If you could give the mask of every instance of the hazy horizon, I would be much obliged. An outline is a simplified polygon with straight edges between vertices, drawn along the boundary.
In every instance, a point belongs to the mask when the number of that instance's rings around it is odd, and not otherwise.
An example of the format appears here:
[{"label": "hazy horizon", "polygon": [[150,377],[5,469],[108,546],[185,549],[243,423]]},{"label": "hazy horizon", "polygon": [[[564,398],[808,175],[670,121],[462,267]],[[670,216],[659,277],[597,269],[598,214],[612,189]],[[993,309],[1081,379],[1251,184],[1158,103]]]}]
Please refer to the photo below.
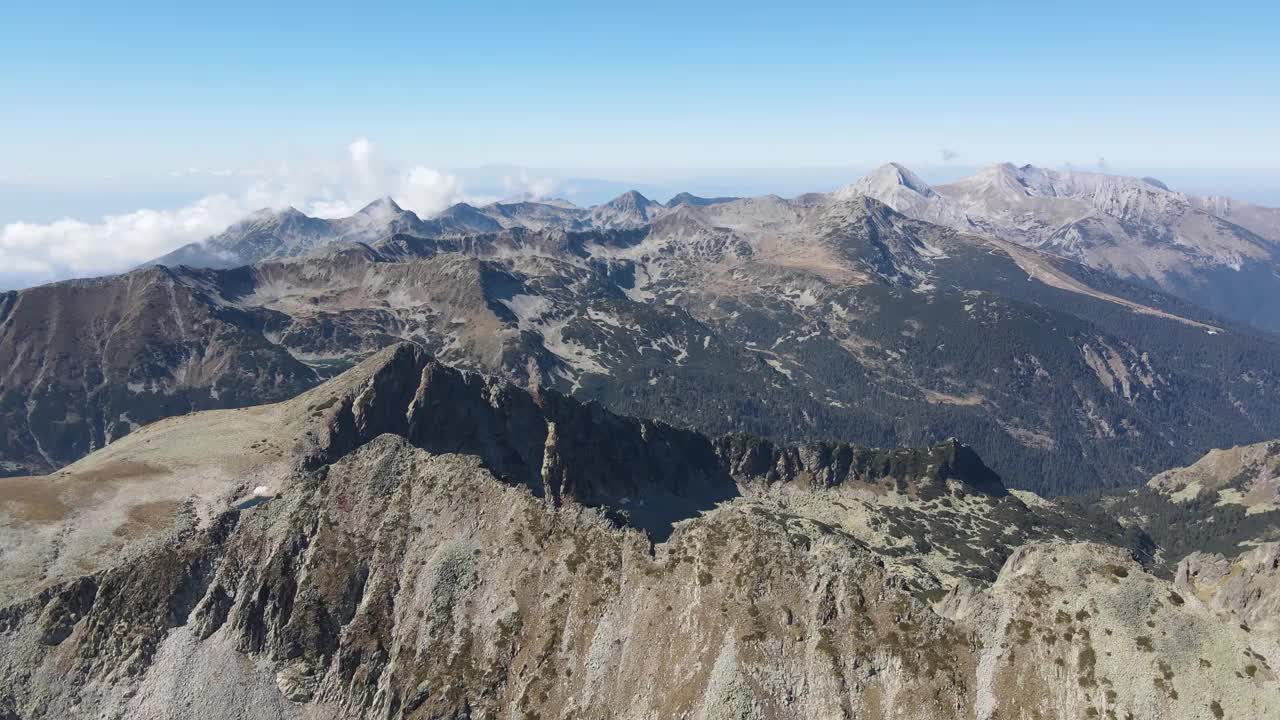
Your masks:
[{"label": "hazy horizon", "polygon": [[0,97],[0,275],[51,278],[114,271],[216,232],[256,208],[293,205],[312,215],[339,216],[384,193],[427,216],[456,201],[486,202],[516,195],[561,196],[587,206],[632,188],[662,200],[682,190],[702,195],[784,195],[835,189],[883,162],[899,161],[936,184],[1001,161],[1156,176],[1174,189],[1280,206],[1280,92],[1273,92],[1280,70],[1270,33],[1280,12],[1243,3],[1214,7],[1163,3],[1157,13],[1143,7],[1087,2],[1061,8],[1009,2],[962,8],[936,2],[892,7],[790,7],[752,2],[611,6],[583,3],[536,6],[427,8],[393,1],[374,11],[229,3],[207,8],[142,3],[123,8],[92,4],[15,6],[0,29]]},{"label": "hazy horizon", "polygon": [[[0,292],[75,277],[88,277],[122,271],[188,243],[207,238],[257,210],[293,206],[310,215],[329,218],[348,216],[378,197],[389,196],[426,218],[457,202],[482,204],[523,196],[540,199],[563,198],[583,206],[602,203],[630,189],[662,202],[683,191],[706,197],[778,195],[788,197],[810,192],[829,192],[849,183],[882,164],[845,167],[688,169],[676,170],[549,170],[500,166],[439,170],[387,162],[374,144],[361,137],[348,145],[347,160],[294,169],[285,164],[260,172],[203,172],[191,168],[157,177],[108,178],[55,187],[0,183],[0,255],[10,267],[0,267]],[[1159,179],[1174,190],[1194,195],[1222,195],[1259,204],[1280,206],[1280,173],[1262,170],[1084,167],[1062,164],[1055,168]],[[908,166],[930,184],[943,184],[967,176],[991,164],[940,163]]]}]

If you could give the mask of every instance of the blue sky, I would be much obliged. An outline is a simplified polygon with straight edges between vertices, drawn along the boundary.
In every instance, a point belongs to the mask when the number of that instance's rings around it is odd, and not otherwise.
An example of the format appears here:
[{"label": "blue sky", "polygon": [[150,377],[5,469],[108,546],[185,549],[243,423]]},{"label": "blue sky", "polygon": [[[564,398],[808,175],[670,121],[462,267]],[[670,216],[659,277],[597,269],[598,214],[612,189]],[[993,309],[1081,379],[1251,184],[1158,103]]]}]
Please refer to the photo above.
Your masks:
[{"label": "blue sky", "polygon": [[14,3],[0,26],[1,158],[9,175],[58,179],[295,159],[342,146],[355,136],[373,137],[384,152],[441,167],[505,164],[579,169],[789,167],[937,162],[944,147],[972,165],[1007,160],[1045,164],[1109,162],[1128,167],[1280,167],[1280,52],[1275,49],[1280,12],[1270,5],[1149,3],[918,3],[784,7],[777,3],[595,3],[445,4],[392,2],[267,8],[222,1],[193,9],[186,3]]},{"label": "blue sky", "polygon": [[384,193],[425,214],[458,200],[485,201],[524,192],[596,202],[632,186],[663,200],[681,189],[708,195],[832,190],[885,161],[905,162],[931,182],[947,181],[988,163],[1006,161],[1155,175],[1181,190],[1280,205],[1280,63],[1275,34],[1280,10],[1264,3],[829,3],[430,3],[389,1],[357,4],[157,3],[9,3],[0,15],[0,286],[116,270],[217,231],[254,208],[292,204],[315,214],[338,215]]}]

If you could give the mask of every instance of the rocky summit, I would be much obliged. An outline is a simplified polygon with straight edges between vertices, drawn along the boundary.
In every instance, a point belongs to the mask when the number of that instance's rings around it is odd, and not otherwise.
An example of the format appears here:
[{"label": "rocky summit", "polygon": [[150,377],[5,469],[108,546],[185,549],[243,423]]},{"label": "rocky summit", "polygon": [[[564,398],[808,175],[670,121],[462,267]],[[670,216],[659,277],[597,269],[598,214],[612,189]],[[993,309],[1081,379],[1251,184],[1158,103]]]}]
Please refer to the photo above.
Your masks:
[{"label": "rocky summit", "polygon": [[0,479],[0,525],[5,573],[0,589],[0,716],[7,718],[495,718],[499,717],[736,718],[881,717],[905,718],[1198,717],[1268,718],[1280,713],[1280,641],[1266,611],[1275,601],[1274,543],[1220,559],[1188,558],[1168,572],[1144,529],[1100,514],[1097,505],[1049,501],[1006,486],[972,449],[954,440],[915,449],[876,449],[834,442],[782,445],[740,434],[710,437],[655,421],[623,417],[544,388],[527,389],[450,368],[411,344],[396,344],[312,390],[279,404],[201,412],[151,423],[47,477]]}]

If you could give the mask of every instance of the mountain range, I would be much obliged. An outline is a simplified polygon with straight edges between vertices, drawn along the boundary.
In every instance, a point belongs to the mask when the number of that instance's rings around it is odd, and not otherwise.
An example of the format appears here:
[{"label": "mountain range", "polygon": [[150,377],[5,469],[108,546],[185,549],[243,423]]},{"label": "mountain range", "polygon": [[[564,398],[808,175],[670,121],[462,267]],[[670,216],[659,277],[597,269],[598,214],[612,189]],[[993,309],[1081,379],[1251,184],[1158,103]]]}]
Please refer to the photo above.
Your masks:
[{"label": "mountain range", "polygon": [[[749,720],[801,717],[995,718],[1270,718],[1280,712],[1280,440],[1280,337],[1183,289],[1232,271],[1229,251],[1265,248],[1267,210],[1219,200],[1171,199],[1155,180],[1080,180],[1019,169],[1046,225],[1087,204],[1089,243],[1041,242],[1023,217],[889,166],[840,191],[789,198],[676,198],[660,204],[633,192],[591,209],[559,201],[456,205],[426,220],[385,198],[342,220],[264,210],[208,240],[122,275],[56,283],[0,295],[0,595],[0,720],[59,718],[279,718],[680,717]],[[1161,278],[1130,275],[1113,260],[1134,254],[1170,259]],[[1127,197],[1129,220],[1113,222],[1104,194]],[[1163,241],[1140,227],[1174,227]]]},{"label": "mountain range", "polygon": [[1270,718],[1280,712],[1275,611],[1280,601],[1276,510],[1263,510],[1256,534],[1229,538],[1207,519],[1215,505],[1273,507],[1279,445],[1237,448],[1154,478],[1146,489],[1201,521],[1219,552],[1186,553],[1153,540],[1159,518],[1113,514],[1099,502],[1052,501],[1007,487],[970,447],[953,439],[918,448],[874,448],[840,442],[782,445],[743,434],[709,437],[660,422],[623,417],[545,389],[530,390],[449,368],[410,343],[398,342],[324,384],[279,404],[198,413],[155,422],[47,477],[0,480],[0,718],[267,718],[662,717],[731,718],[855,717],[1016,719],[1081,717]]},{"label": "mountain range", "polygon": [[[312,218],[293,208],[282,211],[262,210],[209,239],[186,245],[153,261],[147,265],[229,268],[260,261],[295,257],[333,243],[372,243],[401,233],[419,237],[454,237],[495,232],[509,228],[581,230],[641,227],[668,208],[649,200],[638,192],[630,191],[607,203],[585,210],[563,200],[498,202],[478,208],[465,203],[456,204],[431,219],[424,220],[411,211],[405,210],[388,196],[373,202],[350,217],[335,219]],[[672,200],[691,203],[710,202],[687,194]]]},{"label": "mountain range", "polygon": [[0,295],[0,419],[0,459],[10,475],[49,472],[160,418],[205,408],[236,407],[291,397],[395,342],[410,340],[452,365],[602,403],[610,409],[711,433],[744,431],[781,441],[847,439],[879,445],[922,445],[961,435],[1012,486],[1053,494],[1138,484],[1161,470],[1191,462],[1209,449],[1280,437],[1280,340],[1161,290],[1004,237],[913,219],[911,206],[906,215],[869,196],[879,187],[906,197],[942,195],[896,166],[891,184],[882,170],[840,192],[792,198],[676,198],[662,205],[633,192],[591,209],[560,202],[457,205],[426,221],[386,199],[342,220],[313,219],[294,211],[260,213],[206,242],[178,251],[189,260],[214,256],[223,267],[153,264],[116,277],[58,283]]},{"label": "mountain range", "polygon": [[1076,261],[1119,278],[1158,288],[1223,316],[1273,332],[1280,328],[1280,210],[1222,198],[1189,196],[1172,190],[1155,178],[1134,178],[1071,170],[1057,171],[1005,163],[985,168],[975,175],[933,188],[901,164],[888,164],[837,192],[837,196],[871,196],[909,216],[961,230],[987,234]]},{"label": "mountain range", "polygon": [[[1280,210],[1220,197],[1199,197],[1176,192],[1155,178],[1135,178],[1072,170],[1059,171],[1007,163],[986,167],[973,176],[934,187],[904,166],[891,162],[833,193],[835,197],[869,196],[910,217],[968,232],[987,235],[1069,259],[1124,280],[1159,289],[1225,317],[1272,332],[1280,329],[1280,270]],[[531,229],[600,230],[640,227],[682,207],[703,207],[737,198],[702,198],[683,192],[662,205],[632,190],[600,206],[581,209],[566,201],[498,202],[481,207],[459,204],[426,221],[385,197],[350,218],[327,220],[306,217],[295,210],[259,213],[208,240],[187,245],[157,260],[156,264],[226,267],[292,256],[332,242],[373,242],[398,233],[429,237],[465,235],[519,227]]]}]

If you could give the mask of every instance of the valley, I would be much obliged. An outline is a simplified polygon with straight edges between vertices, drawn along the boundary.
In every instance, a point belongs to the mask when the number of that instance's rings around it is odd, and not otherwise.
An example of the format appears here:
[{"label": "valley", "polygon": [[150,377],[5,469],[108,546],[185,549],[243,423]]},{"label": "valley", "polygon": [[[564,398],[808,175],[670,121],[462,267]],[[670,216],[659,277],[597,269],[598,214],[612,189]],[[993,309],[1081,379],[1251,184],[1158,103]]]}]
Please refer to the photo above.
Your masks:
[{"label": "valley", "polygon": [[382,240],[363,242],[297,235],[314,226],[291,213],[256,218],[210,241],[210,248],[254,247],[266,259],[238,268],[146,267],[119,276],[61,283],[0,295],[0,358],[9,369],[0,385],[0,411],[6,419],[0,450],[9,475],[51,471],[150,421],[193,410],[240,406],[291,397],[394,342],[413,341],[443,361],[533,387],[552,388],[621,412],[712,433],[743,431],[783,441],[843,439],[882,445],[927,444],[962,435],[1012,485],[1052,495],[1139,484],[1159,470],[1190,462],[1208,450],[1280,436],[1280,340],[1160,292],[1022,245],[912,220],[863,195],[697,199],[662,206],[634,193],[592,210],[537,203],[454,208],[427,222],[385,200],[361,211],[361,223],[325,221],[316,228],[369,228],[369,217],[384,221]]}]

